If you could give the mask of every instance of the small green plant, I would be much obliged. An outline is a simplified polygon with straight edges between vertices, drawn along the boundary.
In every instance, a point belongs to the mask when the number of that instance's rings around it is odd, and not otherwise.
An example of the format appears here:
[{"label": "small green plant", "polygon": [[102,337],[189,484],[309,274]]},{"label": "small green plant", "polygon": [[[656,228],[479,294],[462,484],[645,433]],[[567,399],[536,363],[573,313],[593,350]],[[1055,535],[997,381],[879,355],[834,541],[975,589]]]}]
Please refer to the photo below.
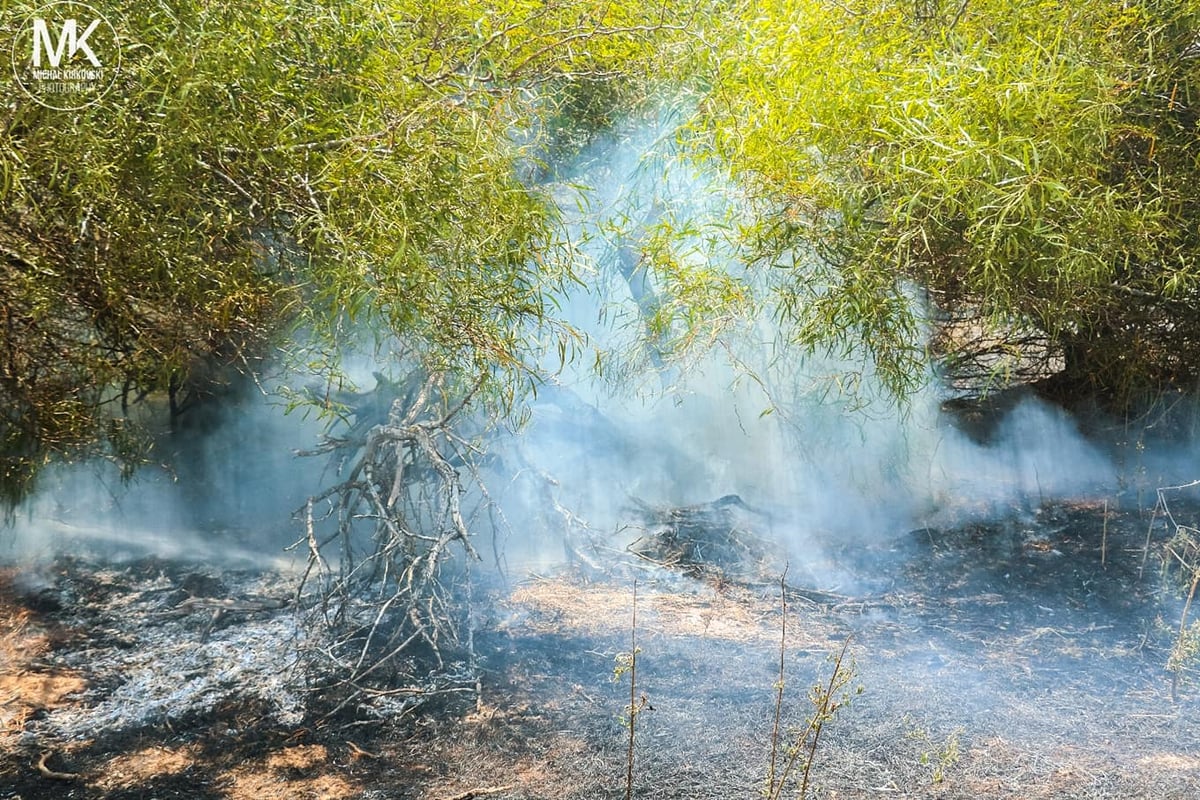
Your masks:
[{"label": "small green plant", "polygon": [[[1184,559],[1176,549],[1169,545],[1168,552],[1179,560],[1179,570],[1188,587],[1188,591],[1177,630],[1174,634],[1174,643],[1164,668],[1171,674],[1171,697],[1173,702],[1177,701],[1180,684],[1186,672],[1195,665],[1200,657],[1200,620],[1189,621],[1190,612],[1200,583],[1200,564]],[[1189,538],[1188,549],[1196,550],[1197,544],[1192,537],[1193,531],[1177,535],[1176,540],[1185,535]]]},{"label": "small green plant", "polygon": [[929,732],[923,728],[913,726],[909,729],[905,736],[920,743],[923,748],[918,760],[920,764],[929,768],[929,776],[932,783],[939,784],[944,781],[948,772],[961,758],[959,737],[962,732],[961,728],[954,729],[940,744],[935,742]]},{"label": "small green plant", "polygon": [[1175,636],[1175,643],[1168,657],[1165,668],[1171,675],[1171,697],[1173,702],[1178,701],[1179,689],[1185,675],[1191,667],[1195,665],[1200,656],[1200,619],[1186,626],[1181,626]]},{"label": "small green plant", "polygon": [[836,715],[840,709],[849,704],[852,694],[862,693],[862,688],[849,689],[857,672],[853,660],[847,661],[848,650],[851,639],[847,637],[839,651],[831,657],[831,672],[827,681],[816,683],[809,691],[808,698],[812,711],[802,725],[782,731],[785,683],[786,625],[787,612],[785,571],[780,581],[782,612],[779,671],[775,687],[776,693],[768,773],[761,795],[768,800],[779,800],[789,784],[798,784],[796,796],[801,800],[808,798],[811,781],[811,772],[824,728]]},{"label": "small green plant", "polygon": [[618,682],[628,673],[630,689],[630,700],[621,723],[627,728],[628,734],[626,757],[626,765],[625,794],[626,800],[632,800],[633,793],[634,762],[636,738],[636,720],[642,711],[651,708],[648,697],[643,693],[639,698],[637,680],[637,661],[640,649],[637,645],[637,584],[635,579],[633,586],[633,607],[631,621],[631,646],[629,652],[617,654],[613,680]]},{"label": "small green plant", "polygon": [[1177,629],[1173,632],[1174,642],[1165,666],[1171,677],[1171,700],[1177,702],[1180,685],[1187,671],[1195,666],[1200,657],[1200,620],[1188,622],[1200,583],[1200,529],[1177,522],[1166,502],[1165,491],[1191,488],[1200,485],[1200,480],[1181,486],[1159,488],[1155,513],[1161,513],[1175,533],[1165,545],[1163,553],[1164,575],[1182,590],[1187,592]]}]

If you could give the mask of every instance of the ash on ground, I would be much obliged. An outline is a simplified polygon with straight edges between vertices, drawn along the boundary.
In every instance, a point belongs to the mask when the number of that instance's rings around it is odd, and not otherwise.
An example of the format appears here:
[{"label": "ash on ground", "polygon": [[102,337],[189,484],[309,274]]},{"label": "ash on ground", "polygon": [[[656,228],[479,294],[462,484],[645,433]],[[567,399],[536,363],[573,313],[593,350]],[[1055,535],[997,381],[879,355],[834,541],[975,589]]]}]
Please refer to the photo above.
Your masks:
[{"label": "ash on ground", "polygon": [[52,610],[70,645],[52,651],[42,668],[75,671],[85,676],[89,686],[76,698],[81,702],[48,711],[27,726],[23,737],[39,742],[95,738],[98,734],[118,735],[211,714],[220,704],[247,704],[260,709],[272,721],[282,725],[297,725],[306,715],[304,666],[299,658],[306,634],[289,602],[296,578],[272,572],[224,572],[218,577],[180,563],[148,558],[121,565],[102,565],[64,557],[18,579],[18,588],[34,605]]},{"label": "ash on ground", "polygon": [[[294,578],[273,573],[210,572],[172,562],[145,560],[116,565],[64,559],[20,581],[19,603],[0,632],[0,656],[22,628],[54,630],[23,669],[43,695],[24,718],[0,719],[9,746],[0,762],[0,783],[19,796],[116,800],[290,800],[294,798],[422,800],[475,796],[512,800],[585,800],[623,796],[630,735],[621,722],[633,690],[646,699],[633,751],[635,796],[663,800],[724,800],[756,796],[764,783],[779,685],[784,687],[781,729],[805,725],[811,688],[829,676],[828,656],[848,641],[857,684],[865,688],[828,726],[814,763],[813,784],[822,796],[844,800],[897,797],[937,800],[1191,800],[1200,795],[1200,693],[1193,672],[1166,671],[1185,606],[1160,578],[1163,548],[1174,535],[1161,514],[1093,501],[1047,505],[1029,513],[901,531],[871,547],[855,542],[833,543],[822,556],[857,579],[844,594],[773,574],[771,553],[758,546],[755,514],[730,501],[680,509],[650,509],[642,534],[651,555],[597,550],[597,566],[477,587],[471,631],[480,669],[470,713],[443,707],[390,724],[384,716],[324,718],[321,694],[299,655],[308,646],[295,609],[282,604],[295,590]],[[616,667],[637,652],[637,687]]]}]

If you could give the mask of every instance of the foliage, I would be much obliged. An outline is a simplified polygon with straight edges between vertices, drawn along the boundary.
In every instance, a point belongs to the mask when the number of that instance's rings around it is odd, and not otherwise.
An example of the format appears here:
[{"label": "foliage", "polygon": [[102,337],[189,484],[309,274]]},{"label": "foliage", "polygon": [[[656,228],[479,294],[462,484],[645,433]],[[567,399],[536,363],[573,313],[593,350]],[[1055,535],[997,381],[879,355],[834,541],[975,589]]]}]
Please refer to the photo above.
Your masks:
[{"label": "foliage", "polygon": [[913,726],[906,732],[906,737],[919,743],[922,748],[919,758],[919,763],[928,768],[930,781],[935,784],[944,783],[948,771],[957,764],[961,756],[959,739],[962,729],[958,728],[950,732],[941,744],[933,739],[929,731],[916,725],[914,721],[906,718],[906,724]]},{"label": "foliage", "polygon": [[[670,6],[511,1],[434,4],[398,0],[366,5],[335,0],[254,3],[139,0],[131,4],[96,4],[122,37],[123,60],[116,87],[102,101],[79,112],[52,111],[27,99],[11,80],[0,87],[0,303],[4,316],[0,336],[0,444],[5,492],[16,498],[49,455],[90,451],[107,436],[118,456],[137,452],[136,401],[166,393],[176,415],[196,394],[232,380],[232,370],[252,371],[289,326],[304,328],[314,352],[296,354],[321,365],[355,327],[378,324],[390,334],[422,345],[432,369],[488,373],[498,389],[512,393],[522,371],[522,351],[548,320],[548,296],[572,274],[551,236],[556,210],[529,179],[537,160],[614,110],[600,107],[632,98],[660,48],[687,21]],[[22,5],[5,6],[6,34],[31,10]]]},{"label": "foliage", "polygon": [[600,348],[600,370],[619,393],[641,386],[652,392],[679,390],[677,380],[715,345],[736,334],[755,313],[759,292],[745,281],[738,259],[736,191],[719,163],[697,159],[687,140],[687,122],[694,110],[694,96],[679,88],[670,100],[654,99],[600,138],[571,164],[570,177],[579,188],[579,213],[572,221],[578,228],[588,292],[598,297],[600,330],[588,342]]},{"label": "foliage", "polygon": [[[781,798],[789,785],[795,785],[797,797],[803,800],[809,796],[813,767],[823,731],[835,718],[838,712],[849,704],[853,696],[862,692],[862,687],[850,689],[857,672],[854,662],[845,660],[851,639],[847,638],[838,652],[829,658],[831,665],[828,681],[815,683],[809,690],[808,699],[812,711],[803,724],[790,729],[784,734],[779,729],[783,690],[783,680],[781,676],[777,684],[776,719],[772,737],[772,749],[767,781],[761,795],[768,800]],[[781,749],[777,746],[782,743],[786,746]]]},{"label": "foliage", "polygon": [[[1197,122],[1200,11],[1194,0],[1080,4],[858,0],[628,4],[477,0],[435,5],[396,0],[365,6],[339,0],[217,4],[183,0],[139,0],[99,8],[117,27],[125,54],[116,87],[104,100],[79,112],[51,111],[4,83],[0,124],[0,449],[5,493],[15,499],[49,455],[96,452],[134,463],[149,441],[138,401],[167,406],[172,414],[250,372],[301,329],[305,345],[290,345],[292,358],[326,374],[328,402],[338,385],[336,353],[355,332],[373,330],[419,351],[428,371],[486,378],[479,397],[507,404],[535,380],[544,352],[570,359],[580,340],[555,307],[566,288],[588,279],[560,211],[562,172],[549,162],[580,153],[635,108],[651,108],[664,86],[697,124],[666,136],[668,161],[684,151],[700,154],[699,170],[720,176],[708,183],[650,164],[651,196],[622,199],[611,243],[623,281],[640,287],[637,324],[657,367],[673,352],[708,346],[732,329],[768,284],[791,340],[856,358],[863,343],[873,371],[899,396],[925,379],[921,291],[948,317],[973,321],[938,339],[943,354],[991,348],[1043,347],[1062,364],[1060,392],[1096,391],[1121,405],[1200,375],[1200,237],[1189,221],[1200,212]],[[8,37],[31,4],[5,5]],[[725,169],[749,198],[726,203]],[[740,233],[744,253],[718,239]],[[720,194],[724,213],[702,208]]]},{"label": "foliage", "polygon": [[[703,119],[713,149],[724,157],[762,204],[764,219],[749,232],[762,260],[780,268],[784,317],[793,322],[793,337],[809,346],[865,343],[887,384],[902,392],[920,371],[917,310],[905,295],[910,281],[926,289],[941,311],[975,316],[980,331],[1033,326],[1061,352],[1066,387],[1097,392],[1119,405],[1200,378],[1200,330],[1193,310],[1200,299],[1200,240],[1192,223],[1200,204],[1196,102],[1200,102],[1199,6],[1190,0],[1137,0],[1080,4],[857,0],[780,0],[743,5],[719,46]],[[949,347],[975,345],[967,334]]]}]

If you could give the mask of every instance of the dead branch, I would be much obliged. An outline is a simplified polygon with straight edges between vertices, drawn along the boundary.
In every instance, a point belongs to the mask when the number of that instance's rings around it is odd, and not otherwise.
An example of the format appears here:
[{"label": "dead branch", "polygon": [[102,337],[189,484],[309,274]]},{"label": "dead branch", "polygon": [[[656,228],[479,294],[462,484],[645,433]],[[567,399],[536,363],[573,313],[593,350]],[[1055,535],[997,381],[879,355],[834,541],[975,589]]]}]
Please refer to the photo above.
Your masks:
[{"label": "dead branch", "polygon": [[36,763],[36,767],[39,773],[45,778],[54,780],[69,781],[78,780],[81,776],[75,773],[70,773],[55,771],[46,766],[46,762],[52,753],[48,751],[41,754]]},{"label": "dead branch", "polygon": [[285,608],[291,601],[286,598],[219,598],[191,597],[182,601],[170,611],[164,613],[182,615],[189,614],[199,610],[208,611],[219,611],[223,613],[234,613],[249,614],[258,612]]},{"label": "dead branch", "polygon": [[442,799],[445,800],[472,800],[475,798],[490,795],[498,794],[509,791],[515,788],[515,784],[507,784],[498,786],[474,788]]},{"label": "dead branch", "polygon": [[379,759],[381,755],[366,750],[351,740],[347,739],[346,742],[352,753],[355,758]]},{"label": "dead branch", "polygon": [[[312,650],[332,671],[333,686],[347,692],[331,713],[336,713],[360,698],[399,695],[406,697],[430,696],[474,681],[457,671],[462,663],[474,665],[473,640],[463,618],[470,613],[456,581],[468,580],[460,567],[480,558],[472,541],[472,525],[478,510],[464,503],[464,496],[490,498],[477,469],[484,451],[458,430],[476,424],[467,410],[483,383],[482,377],[466,388],[455,388],[444,374],[415,369],[397,382],[377,374],[376,397],[356,394],[350,433],[313,451],[336,457],[344,480],[307,501],[301,512],[305,535],[295,546],[306,545],[309,559],[299,592],[317,593],[323,621],[335,635],[330,645]],[[447,647],[456,655],[446,659]],[[428,680],[436,672],[442,679]]]}]

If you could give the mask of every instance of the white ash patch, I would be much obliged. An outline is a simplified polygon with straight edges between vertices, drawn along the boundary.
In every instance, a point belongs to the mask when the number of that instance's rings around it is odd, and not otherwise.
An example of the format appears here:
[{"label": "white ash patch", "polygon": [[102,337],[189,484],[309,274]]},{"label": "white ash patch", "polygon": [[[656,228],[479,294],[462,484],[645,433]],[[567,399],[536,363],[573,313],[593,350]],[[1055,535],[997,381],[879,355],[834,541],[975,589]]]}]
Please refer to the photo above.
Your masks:
[{"label": "white ash patch", "polygon": [[101,685],[114,676],[122,682],[93,703],[86,697],[84,706],[60,709],[51,713],[44,723],[48,732],[69,739],[93,738],[98,732],[117,733],[211,711],[219,704],[235,701],[264,703],[278,722],[287,726],[300,723],[306,706],[294,687],[304,684],[297,672],[295,651],[288,643],[298,635],[297,626],[289,613],[279,618],[235,624],[212,635],[207,642],[164,636],[138,642],[132,651],[101,654],[80,653],[81,664]]},{"label": "white ash patch", "polygon": [[[295,610],[289,607],[223,615],[215,620],[212,610],[181,611],[179,604],[191,596],[183,587],[198,573],[173,570],[139,578],[134,572],[108,567],[88,574],[82,569],[79,574],[105,589],[102,598],[79,598],[64,622],[83,632],[88,641],[57,651],[55,660],[61,665],[79,671],[91,685],[77,704],[51,711],[27,731],[37,737],[84,739],[130,731],[213,711],[216,707],[233,703],[264,709],[271,719],[285,726],[299,724],[305,715],[305,671],[298,655],[307,633]],[[221,574],[218,581],[226,598],[287,598],[293,586],[286,577],[276,574]]]}]

